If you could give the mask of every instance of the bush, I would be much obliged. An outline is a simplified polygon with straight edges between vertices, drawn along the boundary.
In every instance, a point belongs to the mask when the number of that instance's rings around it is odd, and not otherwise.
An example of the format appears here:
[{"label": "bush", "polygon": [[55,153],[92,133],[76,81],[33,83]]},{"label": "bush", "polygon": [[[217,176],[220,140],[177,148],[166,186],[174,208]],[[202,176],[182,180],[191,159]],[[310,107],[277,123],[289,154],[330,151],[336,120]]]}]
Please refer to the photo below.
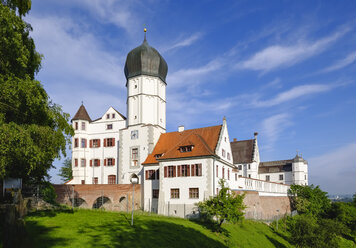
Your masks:
[{"label": "bush", "polygon": [[41,187],[41,191],[40,193],[42,197],[43,200],[47,202],[52,204],[56,204],[56,201],[57,195],[56,195],[54,187],[49,182],[45,182]]}]

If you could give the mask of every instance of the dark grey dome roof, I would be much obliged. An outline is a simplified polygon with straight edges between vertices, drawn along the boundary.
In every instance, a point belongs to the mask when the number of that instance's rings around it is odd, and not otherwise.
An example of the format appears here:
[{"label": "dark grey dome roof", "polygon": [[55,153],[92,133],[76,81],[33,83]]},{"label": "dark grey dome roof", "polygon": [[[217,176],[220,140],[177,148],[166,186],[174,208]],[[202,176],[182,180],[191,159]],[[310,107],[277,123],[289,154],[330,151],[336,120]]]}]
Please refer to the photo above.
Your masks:
[{"label": "dark grey dome roof", "polygon": [[132,50],[128,53],[126,61],[124,70],[126,78],[127,79],[140,75],[145,75],[154,76],[158,77],[165,82],[168,69],[167,63],[155,48],[151,47],[145,39],[142,44],[138,47]]}]

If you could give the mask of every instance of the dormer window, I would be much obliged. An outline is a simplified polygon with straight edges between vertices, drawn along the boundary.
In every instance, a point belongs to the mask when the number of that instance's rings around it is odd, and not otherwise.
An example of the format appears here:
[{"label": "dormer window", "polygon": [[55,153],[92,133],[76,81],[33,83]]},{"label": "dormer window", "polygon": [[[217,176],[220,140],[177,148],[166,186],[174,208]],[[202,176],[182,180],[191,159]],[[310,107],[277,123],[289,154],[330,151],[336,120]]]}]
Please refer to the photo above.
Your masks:
[{"label": "dormer window", "polygon": [[154,155],[157,160],[159,158],[162,157],[162,154],[157,154],[155,155]]},{"label": "dormer window", "polygon": [[180,146],[179,148],[180,152],[188,152],[192,151],[193,147],[193,145],[188,145],[190,146]]}]

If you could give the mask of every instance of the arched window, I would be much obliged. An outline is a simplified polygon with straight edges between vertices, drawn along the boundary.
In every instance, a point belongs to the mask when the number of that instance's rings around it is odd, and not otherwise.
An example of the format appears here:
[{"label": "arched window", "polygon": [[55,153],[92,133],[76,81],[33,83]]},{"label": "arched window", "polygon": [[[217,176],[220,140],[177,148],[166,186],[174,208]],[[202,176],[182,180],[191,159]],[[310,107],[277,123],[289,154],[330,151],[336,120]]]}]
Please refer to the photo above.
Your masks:
[{"label": "arched window", "polygon": [[116,175],[109,175],[108,178],[108,184],[116,184]]}]

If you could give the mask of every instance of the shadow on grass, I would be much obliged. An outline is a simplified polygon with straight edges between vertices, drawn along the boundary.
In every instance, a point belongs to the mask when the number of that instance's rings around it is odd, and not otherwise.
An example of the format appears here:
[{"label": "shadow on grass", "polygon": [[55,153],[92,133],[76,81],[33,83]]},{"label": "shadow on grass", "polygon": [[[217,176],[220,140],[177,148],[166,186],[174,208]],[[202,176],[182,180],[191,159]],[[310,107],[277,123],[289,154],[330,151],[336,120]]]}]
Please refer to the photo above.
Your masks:
[{"label": "shadow on grass", "polygon": [[88,238],[91,239],[90,244],[93,244],[89,247],[97,247],[102,238],[102,236],[98,233],[106,233],[110,247],[178,247],[227,247],[222,243],[209,237],[197,230],[193,228],[167,221],[162,221],[158,219],[146,219],[142,218],[134,219],[134,226],[131,226],[127,221],[129,216],[122,214],[119,220],[111,222],[108,224],[86,227],[91,230],[88,234]]},{"label": "shadow on grass", "polygon": [[208,221],[204,221],[197,219],[192,219],[190,221],[202,226],[211,231],[214,232],[223,234],[225,237],[229,238],[230,236],[230,232],[224,228],[223,227],[219,227],[217,223],[215,222]]},{"label": "shadow on grass", "polygon": [[275,247],[280,248],[286,248],[288,247],[274,238],[267,235],[265,235],[266,237]]},{"label": "shadow on grass", "polygon": [[54,217],[58,214],[60,213],[64,213],[73,214],[74,212],[74,210],[69,208],[62,208],[64,209],[48,210],[44,210],[36,211],[28,213],[28,216],[43,217]]}]

